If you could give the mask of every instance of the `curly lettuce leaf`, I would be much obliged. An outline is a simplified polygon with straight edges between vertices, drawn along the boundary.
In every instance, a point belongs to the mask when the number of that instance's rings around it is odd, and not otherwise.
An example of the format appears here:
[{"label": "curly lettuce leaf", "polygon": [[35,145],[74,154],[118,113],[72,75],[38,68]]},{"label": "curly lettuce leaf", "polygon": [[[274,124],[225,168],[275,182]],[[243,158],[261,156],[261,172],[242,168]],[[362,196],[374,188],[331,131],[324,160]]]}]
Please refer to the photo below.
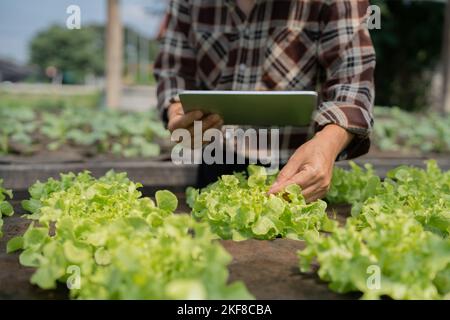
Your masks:
[{"label": "curly lettuce leaf", "polygon": [[[320,264],[318,273],[321,278],[330,283],[330,288],[338,292],[359,291],[363,293],[363,297],[371,299],[386,296],[396,299],[447,299],[450,295],[450,172],[442,172],[434,161],[428,161],[426,170],[402,166],[389,172],[386,179],[369,197],[355,198],[356,204],[352,209],[352,217],[347,219],[345,227],[336,229],[329,237],[307,236],[307,248],[299,253],[301,270],[310,271],[315,260]],[[375,266],[380,272],[380,288],[372,288],[366,283],[369,277],[368,271],[371,266]],[[359,196],[365,192],[358,192]]]},{"label": "curly lettuce leaf", "polygon": [[8,189],[3,188],[3,181],[4,180],[0,179],[0,236],[1,238],[3,234],[2,231],[3,223],[2,216],[9,216],[13,215],[14,211],[12,206],[7,200],[7,198],[11,199],[13,198],[13,194],[11,190],[6,190]]},{"label": "curly lettuce leaf", "polygon": [[334,168],[330,190],[328,192],[326,196],[327,201],[332,204],[354,204],[365,201],[365,200],[378,193],[381,187],[381,182],[379,177],[375,175],[372,165],[366,163],[363,168],[359,166],[352,161],[349,161],[350,170],[346,170],[338,167]]},{"label": "curly lettuce leaf", "polygon": [[[19,259],[22,265],[37,268],[29,281],[43,289],[54,289],[59,281],[68,283],[71,297],[82,299],[244,299],[252,298],[243,284],[239,282],[228,284],[228,273],[227,266],[232,259],[219,243],[212,241],[214,237],[206,224],[200,223],[183,214],[173,214],[178,202],[175,196],[167,190],[157,191],[155,204],[150,198],[142,197],[138,189],[141,185],[130,181],[125,174],[111,171],[98,180],[87,173],[61,175],[61,180],[50,179],[47,183],[38,183],[31,188],[31,196],[39,205],[34,206],[30,218],[33,222],[23,236],[11,239],[8,244],[8,252],[22,249]],[[76,276],[81,280],[77,286]]]},{"label": "curly lettuce leaf", "polygon": [[201,190],[187,188],[187,201],[192,209],[192,215],[198,220],[208,222],[213,232],[223,239],[232,239],[238,241],[251,238],[260,239],[273,239],[279,237],[285,237],[295,239],[301,239],[306,231],[332,231],[336,224],[328,218],[326,211],[326,203],[320,200],[307,204],[298,185],[289,185],[285,191],[276,195],[267,195],[268,191],[276,176],[268,176],[264,167],[250,165],[248,169],[248,177],[241,173],[230,175],[224,175],[216,182]]},{"label": "curly lettuce leaf", "polygon": [[[352,218],[344,228],[339,228],[331,236],[311,239],[307,239],[308,244],[307,248],[299,253],[301,270],[305,272],[310,271],[313,261],[317,261],[320,266],[318,273],[321,279],[330,282],[330,288],[334,291],[341,293],[353,291],[359,291],[363,293],[363,298],[372,299],[388,296],[394,299],[439,299],[450,293],[448,284],[449,278],[448,269],[450,265],[450,241],[424,230],[421,224],[407,214],[400,214],[393,215],[377,215],[372,222],[372,226],[359,230],[358,226]],[[380,270],[379,278],[380,283],[378,288],[370,286],[370,271],[373,266]]]}]

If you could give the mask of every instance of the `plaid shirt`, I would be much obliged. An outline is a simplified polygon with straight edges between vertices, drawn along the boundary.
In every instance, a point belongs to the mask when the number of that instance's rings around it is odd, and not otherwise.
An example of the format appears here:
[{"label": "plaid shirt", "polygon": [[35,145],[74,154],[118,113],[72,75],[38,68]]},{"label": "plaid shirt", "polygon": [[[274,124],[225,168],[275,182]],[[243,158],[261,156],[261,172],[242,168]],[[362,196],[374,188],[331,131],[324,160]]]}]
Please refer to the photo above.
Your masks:
[{"label": "plaid shirt", "polygon": [[[154,70],[157,81],[158,106],[164,120],[167,121],[167,108],[171,103],[179,101],[177,94],[184,89],[196,90],[319,90],[321,101],[314,116],[312,130],[317,131],[331,123],[338,124],[356,136],[339,158],[352,158],[366,153],[370,145],[369,133],[373,124],[372,111],[374,96],[373,76],[375,65],[375,54],[366,24],[369,0],[257,0],[248,18],[233,0],[171,0],[165,23],[165,31],[161,41],[161,50],[156,60]],[[285,148],[299,147],[300,143],[295,138],[288,142],[282,142]],[[285,137],[292,135],[295,129],[287,128]]]}]

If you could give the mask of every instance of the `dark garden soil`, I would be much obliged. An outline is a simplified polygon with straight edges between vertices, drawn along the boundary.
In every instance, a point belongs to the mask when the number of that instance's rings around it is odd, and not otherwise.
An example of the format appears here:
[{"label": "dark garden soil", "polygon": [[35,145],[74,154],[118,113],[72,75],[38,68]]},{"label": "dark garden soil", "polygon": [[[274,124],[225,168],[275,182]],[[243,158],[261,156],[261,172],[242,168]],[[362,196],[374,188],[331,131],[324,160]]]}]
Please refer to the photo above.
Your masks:
[{"label": "dark garden soil", "polygon": [[[343,295],[334,293],[328,289],[327,284],[320,280],[315,273],[300,273],[298,265],[297,251],[303,249],[305,245],[303,241],[299,241],[284,239],[277,239],[272,241],[248,240],[240,242],[226,241],[220,241],[226,250],[232,255],[233,259],[229,266],[230,281],[243,281],[251,293],[258,299],[354,299],[359,297],[358,293]],[[6,242],[13,237],[23,234],[28,226],[29,220],[20,217],[24,212],[18,201],[14,201],[15,215],[11,217],[5,217],[3,226],[4,236],[0,240],[0,299],[68,299],[68,291],[62,283],[54,290],[43,290],[31,284],[30,279],[35,269],[23,267],[19,264],[19,253],[6,254]],[[337,218],[342,224],[349,211],[349,206],[339,206],[329,210],[330,215],[337,214]],[[179,212],[188,212],[187,206],[183,204],[179,207]]]}]

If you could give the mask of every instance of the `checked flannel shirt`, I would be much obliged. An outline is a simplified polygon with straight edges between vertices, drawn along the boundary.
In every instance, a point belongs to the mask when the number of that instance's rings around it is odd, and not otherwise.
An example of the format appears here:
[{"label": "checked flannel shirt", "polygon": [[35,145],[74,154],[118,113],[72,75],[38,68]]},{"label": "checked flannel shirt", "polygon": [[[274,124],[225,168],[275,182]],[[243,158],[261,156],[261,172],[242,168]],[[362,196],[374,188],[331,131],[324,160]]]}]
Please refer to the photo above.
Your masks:
[{"label": "checked flannel shirt", "polygon": [[[257,0],[250,14],[246,16],[234,0],[171,0],[166,17],[160,52],[155,63],[154,71],[157,82],[158,107],[164,120],[167,121],[167,107],[173,102],[179,101],[178,93],[184,89],[199,90],[319,90],[320,102],[314,115],[312,129],[316,132],[331,123],[337,124],[355,135],[354,139],[338,159],[352,158],[366,153],[370,145],[369,133],[373,124],[372,112],[374,97],[374,82],[375,54],[366,23],[369,0]],[[280,144],[286,148],[296,148],[302,143],[291,137],[291,142]],[[285,136],[295,136],[293,128],[285,128]]]}]

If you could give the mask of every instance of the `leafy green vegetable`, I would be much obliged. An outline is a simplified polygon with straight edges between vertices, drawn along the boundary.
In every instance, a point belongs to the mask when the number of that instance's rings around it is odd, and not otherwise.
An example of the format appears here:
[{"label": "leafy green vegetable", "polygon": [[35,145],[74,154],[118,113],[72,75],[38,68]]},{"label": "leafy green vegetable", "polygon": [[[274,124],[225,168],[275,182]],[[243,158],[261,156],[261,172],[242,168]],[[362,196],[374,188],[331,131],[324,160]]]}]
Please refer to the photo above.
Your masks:
[{"label": "leafy green vegetable", "polygon": [[400,151],[409,152],[419,150],[423,153],[432,152],[450,152],[450,117],[438,113],[428,112],[425,114],[419,114],[406,112],[396,107],[390,108],[376,107],[374,110],[376,121],[374,128],[374,143],[381,151]]},{"label": "leafy green vegetable", "polygon": [[3,235],[2,230],[3,223],[2,216],[10,216],[14,213],[12,205],[8,202],[6,200],[8,196],[10,200],[11,198],[12,200],[13,195],[11,190],[7,190],[3,188],[3,181],[4,180],[0,179],[0,238]]},{"label": "leafy green vegetable", "polygon": [[371,166],[366,163],[365,170],[350,161],[351,170],[346,170],[335,168],[330,190],[326,197],[330,203],[348,203],[353,205],[352,215],[360,215],[361,222],[369,223],[371,216],[381,213],[390,213],[394,211],[405,211],[409,212],[430,231],[446,236],[450,233],[450,173],[441,171],[435,161],[428,161],[426,170],[412,167],[401,166],[389,172],[383,184],[375,174]]},{"label": "leafy green vegetable", "polygon": [[402,166],[390,171],[387,175],[387,179],[383,182],[382,187],[376,195],[368,199],[356,208],[353,208],[352,215],[357,216],[362,227],[369,226],[374,216],[381,214],[394,214],[397,212],[404,212],[414,218],[423,225],[425,229],[446,238],[450,233],[450,171],[442,172],[437,165],[435,161],[429,161],[425,170],[418,168]]},{"label": "leafy green vegetable", "polygon": [[10,152],[14,144],[20,144],[24,153],[28,153],[30,151],[32,143],[31,135],[37,128],[33,120],[36,116],[36,114],[32,109],[26,108],[10,108],[0,107],[0,154],[6,154]]},{"label": "leafy green vegetable", "polygon": [[175,211],[178,205],[178,201],[175,195],[170,192],[171,191],[164,190],[160,190],[156,192],[155,197],[157,204],[158,207],[164,210],[171,212]]},{"label": "leafy green vegetable", "polygon": [[11,107],[1,105],[0,110],[0,154],[18,153],[23,154],[34,154],[38,148],[46,148],[52,151],[56,150],[65,145],[71,146],[83,150],[83,155],[102,154],[111,154],[126,157],[152,157],[160,155],[160,147],[157,140],[168,138],[168,133],[153,111],[137,113],[128,113],[112,110],[99,110],[92,108],[80,108],[68,107],[53,110],[41,109],[37,111],[26,107]]},{"label": "leafy green vegetable", "polygon": [[[372,226],[360,230],[357,221],[352,219],[347,221],[345,228],[340,228],[329,237],[314,237],[307,239],[308,247],[299,254],[302,271],[310,271],[313,258],[320,264],[319,275],[323,280],[330,282],[330,289],[339,292],[359,291],[364,293],[363,298],[372,299],[385,295],[395,299],[434,299],[450,297],[448,271],[450,267],[450,240],[441,238],[433,233],[424,231],[422,225],[405,213],[396,214],[380,214],[372,219]],[[374,266],[380,270],[380,283],[378,287],[370,287],[370,266]],[[442,280],[436,276],[441,273]],[[446,288],[442,283],[447,282]]]},{"label": "leafy green vegetable", "polygon": [[9,240],[7,244],[7,253],[11,253],[23,248],[23,237],[15,237]]},{"label": "leafy green vegetable", "polygon": [[[356,202],[352,209],[352,217],[347,219],[345,227],[336,229],[329,237],[306,236],[308,247],[299,253],[301,270],[309,272],[315,258],[320,265],[319,276],[324,280],[330,282],[330,288],[338,292],[361,291],[364,298],[378,298],[384,295],[397,299],[450,299],[450,172],[442,172],[434,161],[428,161],[426,170],[411,167],[401,166],[389,172],[385,181],[379,184],[369,194],[358,190],[358,194],[363,195],[361,199],[351,198]],[[378,288],[370,287],[367,283],[369,277],[368,270],[372,265],[380,270],[380,284]],[[361,175],[356,181],[363,181],[367,176],[360,171],[356,171]],[[354,183],[355,188],[367,188],[362,184]],[[352,174],[340,172],[339,177]],[[351,199],[344,193],[344,199]],[[341,183],[337,188],[343,188]]]},{"label": "leafy green vegetable", "polygon": [[227,284],[228,276],[227,265],[231,260],[229,254],[216,242],[212,241],[214,237],[206,224],[197,222],[187,215],[173,213],[177,205],[177,198],[168,191],[157,191],[155,204],[150,198],[142,197],[138,189],[141,185],[130,181],[124,173],[111,172],[97,180],[87,172],[77,174],[62,174],[60,180],[49,179],[46,183],[37,183],[29,189],[34,204],[24,203],[34,213],[29,217],[34,221],[22,237],[13,238],[8,244],[8,252],[23,249],[19,259],[22,265],[37,268],[30,281],[44,289],[54,289],[59,281],[69,284],[71,297],[85,299],[229,299],[252,298],[242,283]]},{"label": "leafy green vegetable", "polygon": [[331,185],[330,189],[326,196],[327,202],[334,204],[345,204],[343,203],[351,204],[363,201],[377,193],[380,190],[381,184],[379,177],[375,175],[373,168],[370,164],[366,164],[363,169],[352,161],[349,161],[350,170],[345,170],[341,168],[334,167]]},{"label": "leafy green vegetable", "polygon": [[277,237],[285,237],[295,239],[301,239],[306,231],[332,231],[336,224],[328,218],[326,211],[326,203],[320,200],[307,204],[298,185],[292,185],[286,188],[284,193],[276,195],[266,195],[276,176],[268,176],[264,168],[256,166],[248,166],[249,174],[248,178],[242,173],[237,173],[233,175],[224,175],[216,182],[201,190],[187,188],[187,201],[192,209],[192,214],[196,219],[208,222],[213,232],[223,239],[243,240],[248,238],[265,239],[273,239]]}]

